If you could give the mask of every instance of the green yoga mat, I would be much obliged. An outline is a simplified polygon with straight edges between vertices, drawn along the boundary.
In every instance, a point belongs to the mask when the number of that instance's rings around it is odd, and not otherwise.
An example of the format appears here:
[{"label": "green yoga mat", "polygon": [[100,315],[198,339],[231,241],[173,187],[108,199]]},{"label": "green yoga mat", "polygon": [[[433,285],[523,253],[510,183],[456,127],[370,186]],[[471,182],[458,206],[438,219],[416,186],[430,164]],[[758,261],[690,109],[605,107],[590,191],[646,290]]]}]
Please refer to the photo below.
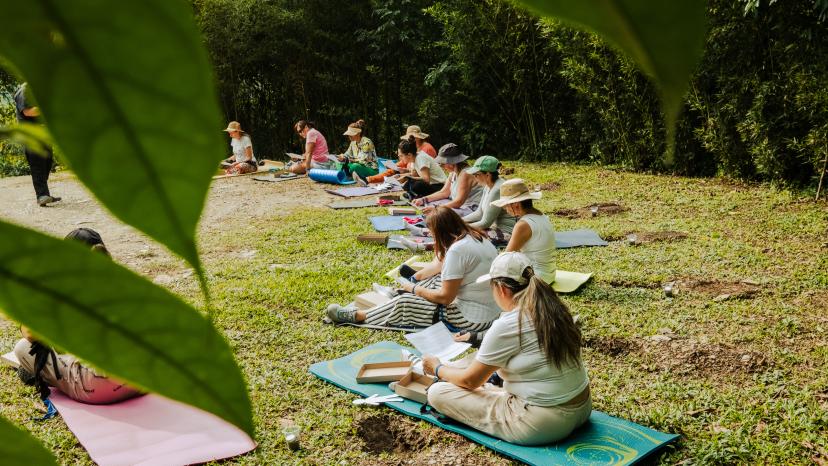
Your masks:
[{"label": "green yoga mat", "polygon": [[552,284],[552,288],[559,293],[571,293],[577,290],[588,281],[589,281],[593,274],[591,273],[582,273],[560,270],[556,270],[555,276],[555,280]]},{"label": "green yoga mat", "polygon": [[[386,403],[390,407],[407,415],[427,421],[447,430],[457,433],[471,440],[514,459],[530,465],[626,465],[633,464],[678,438],[678,435],[662,433],[594,410],[589,422],[577,430],[567,439],[554,445],[539,447],[530,447],[513,444],[494,438],[461,424],[443,424],[432,417],[420,413],[420,404],[409,400],[399,403]],[[384,340],[342,358],[313,364],[309,371],[321,379],[349,391],[363,396],[392,394],[386,384],[358,384],[355,380],[356,374],[362,364],[369,362],[388,362],[401,360],[401,345]],[[413,348],[405,348],[412,352],[417,353]]]}]

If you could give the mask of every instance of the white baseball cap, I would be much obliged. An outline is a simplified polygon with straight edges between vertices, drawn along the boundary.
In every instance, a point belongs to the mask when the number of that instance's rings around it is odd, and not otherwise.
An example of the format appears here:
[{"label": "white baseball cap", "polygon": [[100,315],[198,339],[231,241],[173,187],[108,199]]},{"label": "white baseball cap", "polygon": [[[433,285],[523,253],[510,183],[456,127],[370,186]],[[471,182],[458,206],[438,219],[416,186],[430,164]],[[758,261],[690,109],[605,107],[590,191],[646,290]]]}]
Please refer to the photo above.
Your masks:
[{"label": "white baseball cap", "polygon": [[519,252],[504,252],[494,259],[490,268],[490,273],[481,276],[476,280],[477,284],[499,278],[509,278],[517,282],[522,285],[528,283],[528,279],[524,276],[525,269],[532,266],[531,260],[525,255]]}]

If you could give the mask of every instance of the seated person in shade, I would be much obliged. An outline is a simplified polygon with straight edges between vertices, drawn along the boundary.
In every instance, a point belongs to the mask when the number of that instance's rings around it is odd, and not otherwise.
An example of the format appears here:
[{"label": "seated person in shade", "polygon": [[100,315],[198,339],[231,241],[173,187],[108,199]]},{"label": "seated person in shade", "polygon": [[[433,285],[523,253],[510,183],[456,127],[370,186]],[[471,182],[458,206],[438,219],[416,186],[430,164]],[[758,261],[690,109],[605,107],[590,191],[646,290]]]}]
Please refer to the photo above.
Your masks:
[{"label": "seated person in shade", "polygon": [[[405,135],[401,136],[400,140],[407,140],[411,137],[415,138],[416,147],[418,152],[423,151],[432,157],[436,157],[437,153],[432,145],[427,140],[430,136],[422,131],[419,126],[412,125],[408,127]],[[394,176],[396,171],[389,169],[374,176],[369,177],[365,180],[368,183],[382,183],[386,177]],[[400,161],[396,164],[398,168],[402,169],[406,168],[407,163]]]},{"label": "seated person in shade", "polygon": [[530,192],[523,179],[509,179],[501,185],[500,199],[492,202],[497,206],[504,208],[508,213],[518,219],[506,248],[507,252],[521,252],[529,258],[536,275],[546,282],[551,284],[555,279],[555,251],[556,247],[554,227],[549,217],[541,212],[533,206],[533,200],[540,199],[542,195],[541,191]]},{"label": "seated person in shade", "polygon": [[480,205],[474,212],[462,218],[474,228],[485,230],[494,243],[499,246],[507,244],[512,232],[516,219],[501,207],[493,203],[501,197],[501,187],[505,181],[499,174],[501,164],[495,157],[482,155],[468,171],[484,188]]},{"label": "seated person in shade", "polygon": [[404,285],[402,294],[388,302],[368,310],[354,310],[334,304],[328,306],[327,315],[334,322],[362,323],[383,326],[424,328],[442,320],[451,331],[468,330],[481,332],[488,328],[499,313],[486,283],[477,283],[477,279],[486,273],[497,252],[483,232],[471,228],[450,208],[438,207],[427,219],[427,225],[434,234],[435,242],[435,261],[414,275],[418,282]]},{"label": "seated person in shade", "polygon": [[[477,354],[456,363],[443,363],[433,355],[423,355],[423,367],[426,374],[435,376],[440,380],[428,389],[428,403],[444,415],[497,438],[520,445],[545,445],[562,440],[589,419],[592,407],[587,371],[581,357],[581,334],[568,309],[546,282],[535,275],[529,259],[521,253],[508,252],[500,255],[493,261],[490,273],[478,280],[490,281],[495,300],[504,313],[488,329]],[[484,384],[496,371],[503,383],[502,388]]]},{"label": "seated person in shade", "polygon": [[408,140],[403,140],[398,146],[398,158],[407,164],[407,172],[396,176],[403,184],[403,188],[410,199],[422,197],[439,191],[443,186],[447,178],[446,174],[435,160],[425,152],[417,151],[415,139],[412,135]]},{"label": "seated person in shade", "polygon": [[[35,385],[44,401],[50,394],[49,387],[55,387],[71,399],[79,402],[91,404],[109,404],[119,402],[140,395],[140,392],[87,366],[75,357],[67,354],[57,354],[46,344],[37,340],[26,327],[21,327],[24,338],[18,341],[14,348],[15,355],[20,362],[19,375],[22,381],[28,385]],[[80,241],[91,249],[110,256],[99,234],[92,229],[81,228],[68,233],[66,239]]]},{"label": "seated person in shade", "polygon": [[345,164],[344,169],[360,186],[368,185],[363,180],[378,173],[376,152],[373,142],[367,137],[363,133],[366,124],[363,119],[350,124],[347,130],[343,135],[348,136],[350,143],[348,150],[338,158]]},{"label": "seated person in shade", "polygon": [[225,174],[230,175],[252,173],[258,171],[257,161],[253,153],[252,143],[250,138],[241,128],[239,123],[232,120],[224,131],[228,133],[231,139],[231,148],[233,152],[232,156],[224,161],[230,165],[225,169]]},{"label": "seated person in shade", "polygon": [[474,212],[479,204],[482,196],[483,189],[468,172],[469,165],[466,161],[469,157],[462,153],[457,145],[450,143],[440,147],[439,154],[435,160],[449,174],[446,182],[440,191],[420,198],[415,199],[411,202],[417,206],[422,206],[424,212],[428,213],[435,208],[429,204],[441,200],[448,199],[447,203],[441,205],[455,209],[467,209]]}]

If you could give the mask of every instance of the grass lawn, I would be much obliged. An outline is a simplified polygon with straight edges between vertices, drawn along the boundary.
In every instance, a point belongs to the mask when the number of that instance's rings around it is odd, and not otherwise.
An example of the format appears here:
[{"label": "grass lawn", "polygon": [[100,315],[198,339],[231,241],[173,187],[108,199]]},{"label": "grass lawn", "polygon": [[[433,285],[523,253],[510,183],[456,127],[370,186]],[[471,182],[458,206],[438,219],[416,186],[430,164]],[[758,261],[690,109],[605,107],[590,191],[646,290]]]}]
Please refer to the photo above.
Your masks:
[{"label": "grass lawn", "polygon": [[[581,314],[595,409],[657,429],[682,434],[682,440],[657,458],[662,463],[725,464],[828,464],[828,206],[803,199],[799,193],[714,179],[692,179],[624,173],[595,167],[516,164],[516,175],[538,184],[554,182],[539,205],[544,212],[580,207],[596,202],[617,202],[629,209],[619,214],[580,218],[552,217],[557,229],[593,228],[606,238],[619,238],[608,247],[561,250],[558,254],[559,269],[595,273],[595,279],[578,293],[564,297],[574,313]],[[268,218],[238,219],[217,235],[201,235],[200,243],[215,300],[217,323],[231,343],[246,376],[252,396],[259,449],[229,464],[405,464],[407,457],[418,464],[510,464],[504,458],[424,423],[414,422],[388,410],[369,410],[351,405],[353,396],[314,378],[306,370],[311,363],[340,356],[381,340],[405,341],[399,333],[322,326],[323,309],[330,302],[346,302],[369,286],[410,254],[354,241],[357,234],[372,231],[366,216],[383,212],[379,209],[334,210],[305,208],[279,212]],[[41,405],[33,390],[17,382],[14,372],[2,369],[0,392],[5,416],[27,428],[66,464],[89,464],[89,458],[60,419],[42,423],[27,421]],[[370,425],[388,426],[394,434],[392,452],[369,453],[361,437]],[[280,424],[287,418],[303,426],[305,434],[302,452],[291,453],[280,439]],[[624,239],[627,232],[677,231],[688,234],[686,239],[629,245]],[[168,285],[176,292],[198,303],[198,288],[191,277]],[[149,257],[158,273],[182,269],[181,261]],[[2,347],[9,348],[19,335],[12,323],[2,324]],[[665,298],[660,284],[679,279],[677,297]]]}]

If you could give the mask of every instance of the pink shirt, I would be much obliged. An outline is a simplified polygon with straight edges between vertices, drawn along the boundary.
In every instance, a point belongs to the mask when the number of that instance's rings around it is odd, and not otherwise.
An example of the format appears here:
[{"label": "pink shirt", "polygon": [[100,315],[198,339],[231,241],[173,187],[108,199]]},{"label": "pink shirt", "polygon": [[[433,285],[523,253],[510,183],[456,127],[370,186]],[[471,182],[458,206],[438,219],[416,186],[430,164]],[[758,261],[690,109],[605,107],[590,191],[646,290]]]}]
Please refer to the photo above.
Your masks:
[{"label": "pink shirt", "polygon": [[308,132],[306,136],[306,144],[315,143],[312,154],[312,160],[321,163],[327,162],[328,148],[325,137],[317,130],[312,128]]}]

